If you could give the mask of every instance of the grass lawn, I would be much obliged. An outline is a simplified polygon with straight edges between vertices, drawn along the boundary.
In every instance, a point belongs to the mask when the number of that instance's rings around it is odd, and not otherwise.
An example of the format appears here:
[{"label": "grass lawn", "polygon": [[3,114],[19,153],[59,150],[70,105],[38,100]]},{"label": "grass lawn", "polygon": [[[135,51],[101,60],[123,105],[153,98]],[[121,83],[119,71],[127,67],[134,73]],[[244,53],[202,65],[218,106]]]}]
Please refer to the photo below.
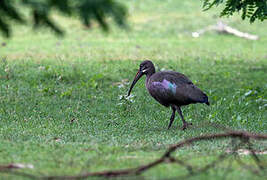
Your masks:
[{"label": "grass lawn", "polygon": [[[4,39],[0,37],[0,164],[19,163],[34,165],[34,169],[22,169],[18,171],[32,173],[36,175],[72,175],[84,172],[133,167],[150,162],[161,156],[169,145],[190,137],[208,133],[220,132],[219,128],[197,127],[209,122],[215,122],[234,129],[267,134],[267,22],[256,22],[252,25],[236,16],[222,21],[242,31],[260,35],[260,40],[250,41],[236,37],[209,32],[198,38],[193,38],[190,33],[217,22],[220,8],[205,12],[201,11],[201,3],[192,0],[182,1],[172,0],[164,1],[146,0],[122,1],[129,9],[129,19],[130,31],[121,30],[114,26],[109,34],[104,33],[95,25],[91,31],[82,26],[78,20],[55,16],[59,23],[66,31],[65,38],[58,38],[45,29],[35,33],[29,28],[21,26],[16,27],[12,39]],[[193,127],[185,131],[180,130],[182,123],[177,113],[172,129],[166,130],[172,111],[162,106],[150,97],[144,86],[144,78],[138,82],[132,92],[134,96],[129,100],[122,98],[127,92],[130,82],[134,77],[140,62],[145,59],[152,59],[158,70],[174,70],[185,74],[209,96],[211,106],[196,104],[183,108],[185,119],[193,123]],[[184,148],[177,152],[177,156],[199,165],[210,162],[217,154],[226,150],[228,141],[211,141]],[[166,179],[185,174],[186,170],[174,164],[160,165],[141,176],[146,179]],[[260,179],[264,178],[253,175],[234,162],[232,170],[227,177],[231,179]],[[191,179],[223,179],[224,166],[218,170],[192,177]],[[2,179],[18,179],[18,177],[1,173]],[[243,156],[244,161],[254,164],[249,157]],[[257,145],[262,149],[266,149],[267,143]],[[260,157],[266,160],[266,155]]]}]

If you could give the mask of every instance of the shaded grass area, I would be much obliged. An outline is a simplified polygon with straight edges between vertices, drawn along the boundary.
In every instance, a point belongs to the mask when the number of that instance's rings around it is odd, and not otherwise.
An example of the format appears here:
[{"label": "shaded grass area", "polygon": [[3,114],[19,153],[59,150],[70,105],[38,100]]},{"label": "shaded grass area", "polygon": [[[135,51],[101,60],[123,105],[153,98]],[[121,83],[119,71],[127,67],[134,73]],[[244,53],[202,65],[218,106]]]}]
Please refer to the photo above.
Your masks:
[{"label": "shaded grass area", "polygon": [[[191,32],[217,22],[216,11],[202,13],[199,4],[192,1],[155,1],[149,0],[145,2],[137,1],[127,1],[130,11],[129,22],[132,28],[128,33],[114,27],[110,35],[101,33],[98,29],[94,28],[89,32],[76,21],[57,17],[67,30],[67,36],[63,39],[59,39],[46,32],[30,34],[31,30],[25,27],[19,27],[11,40],[0,39],[5,45],[0,47],[0,165],[15,162],[34,164],[34,170],[24,170],[39,174],[70,174],[89,171],[132,167],[152,161],[161,155],[168,146],[182,139],[206,133],[219,132],[219,129],[202,126],[207,122],[215,122],[234,129],[244,129],[252,132],[265,133],[267,129],[266,96],[267,53],[266,23],[256,23],[251,25],[236,18],[226,20],[229,24],[248,32],[260,35],[260,41],[249,41],[230,36],[219,35],[215,33],[209,33],[197,39],[191,38]],[[134,97],[129,100],[123,98],[129,87],[127,83],[133,79],[141,60],[148,58],[152,59],[158,70],[174,70],[185,74],[199,87],[209,95],[211,107],[198,104],[183,108],[185,118],[194,124],[194,127],[185,131],[180,131],[181,121],[177,115],[172,129],[166,129],[172,111],[161,106],[146,92],[143,78],[133,90]],[[191,158],[200,164],[212,160],[207,155],[216,154],[227,149],[226,142],[211,141],[183,149],[176,154],[185,158]],[[152,179],[178,176],[185,172],[172,165],[164,165],[148,172],[143,176]],[[231,179],[235,178],[258,179],[236,164],[234,170],[230,175]],[[212,179],[216,177],[223,179],[221,170],[201,175],[195,179]],[[267,147],[265,143],[258,145],[263,149]],[[250,158],[244,157],[244,161],[251,162]],[[157,14],[153,9],[158,9]],[[14,176],[4,176],[10,178]]]}]

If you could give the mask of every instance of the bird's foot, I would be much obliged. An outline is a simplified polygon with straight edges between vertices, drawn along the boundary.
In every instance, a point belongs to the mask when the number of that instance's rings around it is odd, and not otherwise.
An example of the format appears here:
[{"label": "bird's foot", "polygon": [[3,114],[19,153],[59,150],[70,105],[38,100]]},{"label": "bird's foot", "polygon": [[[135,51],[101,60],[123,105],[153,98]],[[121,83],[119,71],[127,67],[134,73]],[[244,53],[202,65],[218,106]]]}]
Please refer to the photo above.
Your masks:
[{"label": "bird's foot", "polygon": [[182,130],[188,129],[186,128],[190,126],[191,125],[193,124],[191,123],[185,122],[183,125]]}]

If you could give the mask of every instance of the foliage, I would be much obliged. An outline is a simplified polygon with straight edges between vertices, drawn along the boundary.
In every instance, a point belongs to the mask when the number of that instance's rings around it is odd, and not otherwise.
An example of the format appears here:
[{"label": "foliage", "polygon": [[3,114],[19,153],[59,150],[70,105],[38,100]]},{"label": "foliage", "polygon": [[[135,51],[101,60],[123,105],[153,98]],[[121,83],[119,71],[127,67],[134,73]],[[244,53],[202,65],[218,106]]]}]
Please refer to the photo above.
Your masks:
[{"label": "foliage", "polygon": [[[12,29],[13,23],[12,25],[11,21],[22,24],[26,24],[30,23],[36,28],[43,26],[51,28],[55,32],[60,35],[63,35],[63,30],[55,23],[51,17],[52,11],[57,11],[64,15],[71,16],[77,16],[82,20],[83,24],[89,27],[92,23],[93,19],[94,20],[99,23],[102,28],[107,31],[109,27],[107,21],[107,17],[110,16],[114,19],[117,24],[121,26],[125,26],[126,9],[123,5],[115,0],[81,0],[77,1],[69,0],[23,0],[19,1],[15,0],[0,0],[0,31],[7,37],[9,37]],[[30,18],[26,18],[25,13],[23,14],[24,9],[29,9],[30,13]]]},{"label": "foliage", "polygon": [[252,23],[257,19],[263,21],[267,19],[267,0],[204,0],[203,8],[204,7],[206,11],[214,6],[217,6],[225,2],[225,6],[220,15],[223,16],[232,16],[235,12],[239,12],[242,11],[242,15],[241,16],[243,20],[247,18],[249,18],[251,23]]},{"label": "foliage", "polygon": [[[45,27],[49,27],[56,33],[61,36],[65,31],[56,24],[51,16],[52,12],[56,11],[63,15],[71,17],[72,16],[79,17],[83,24],[89,27],[92,25],[92,21],[96,21],[101,26],[103,30],[107,31],[109,27],[107,19],[110,15],[119,26],[126,27],[126,21],[127,10],[123,4],[122,6],[122,1],[116,0],[81,0],[77,1],[71,0],[23,0],[20,1],[16,0],[0,0],[0,30],[5,37],[10,37],[12,30],[14,27],[14,23],[25,24],[31,24],[34,28]],[[220,16],[230,16],[237,12],[242,11],[242,20],[249,18],[251,23],[258,19],[262,21],[266,19],[267,15],[267,0],[204,0],[203,6],[205,11],[215,6],[217,6],[225,2],[225,6]],[[25,16],[25,8],[30,14]]]}]

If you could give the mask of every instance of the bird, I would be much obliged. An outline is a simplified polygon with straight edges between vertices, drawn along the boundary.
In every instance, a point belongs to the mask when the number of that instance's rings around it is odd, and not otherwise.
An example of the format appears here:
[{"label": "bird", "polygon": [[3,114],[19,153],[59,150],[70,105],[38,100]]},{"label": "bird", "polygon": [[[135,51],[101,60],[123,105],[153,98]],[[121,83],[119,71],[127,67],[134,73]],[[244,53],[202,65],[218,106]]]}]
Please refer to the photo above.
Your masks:
[{"label": "bird", "polygon": [[151,60],[144,60],[140,65],[139,69],[134,79],[131,84],[130,88],[127,95],[130,96],[132,90],[134,86],[140,78],[144,75],[146,75],[146,79],[145,84],[146,88],[151,96],[162,105],[166,107],[171,107],[172,113],[171,117],[169,122],[168,129],[170,129],[175,118],[176,110],[180,116],[183,123],[182,130],[187,129],[192,123],[187,122],[184,118],[182,112],[181,107],[191,104],[200,103],[204,103],[210,105],[207,95],[203,92],[195,85],[194,85],[190,79],[183,74],[178,72],[172,71],[162,71],[156,72],[155,67]]}]

